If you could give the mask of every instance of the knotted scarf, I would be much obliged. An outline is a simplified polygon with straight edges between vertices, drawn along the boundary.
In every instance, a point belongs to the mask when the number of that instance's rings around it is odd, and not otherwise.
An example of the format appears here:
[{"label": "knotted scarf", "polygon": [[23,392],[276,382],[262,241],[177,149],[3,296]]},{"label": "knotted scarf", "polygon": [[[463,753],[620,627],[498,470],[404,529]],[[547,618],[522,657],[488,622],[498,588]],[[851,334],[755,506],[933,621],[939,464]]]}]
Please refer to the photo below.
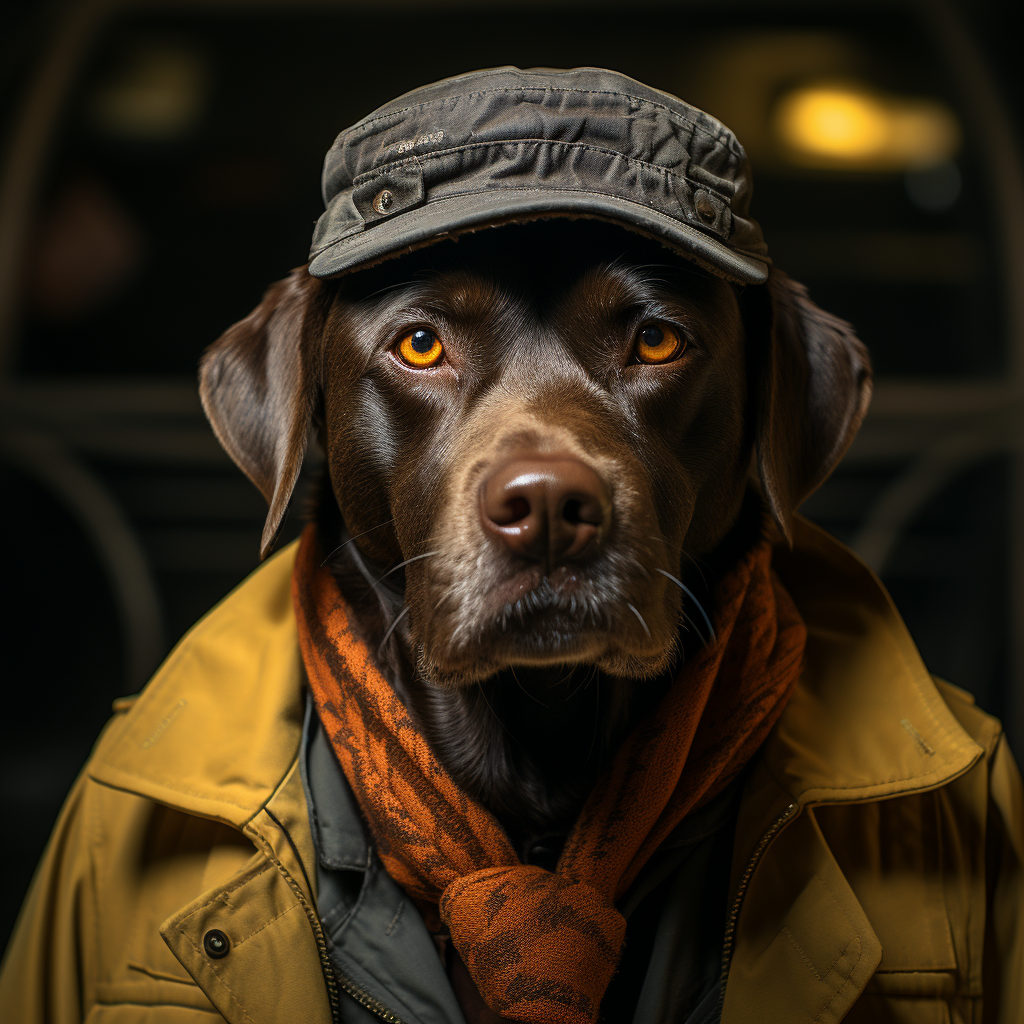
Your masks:
[{"label": "knotted scarf", "polygon": [[763,539],[720,581],[713,593],[716,639],[686,663],[657,708],[630,733],[586,803],[567,840],[555,872],[522,863],[494,815],[461,791],[435,756],[357,634],[334,575],[325,566],[313,526],[302,537],[292,582],[301,650],[318,712],[387,870],[412,898],[436,903],[454,944],[486,1003],[501,1016],[528,1024],[593,1024],[619,959],[627,923],[615,906],[654,851],[685,816],[723,790],[756,751],[783,710],[800,672],[807,631],[792,601],[772,570],[770,544]]}]

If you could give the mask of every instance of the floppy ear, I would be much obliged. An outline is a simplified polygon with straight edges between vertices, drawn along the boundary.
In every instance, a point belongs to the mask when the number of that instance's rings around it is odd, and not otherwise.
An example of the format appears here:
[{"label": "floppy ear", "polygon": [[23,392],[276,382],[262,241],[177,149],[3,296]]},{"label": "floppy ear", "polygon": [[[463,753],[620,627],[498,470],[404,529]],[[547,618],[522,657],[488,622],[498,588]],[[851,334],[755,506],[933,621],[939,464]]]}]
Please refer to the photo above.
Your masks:
[{"label": "floppy ear", "polygon": [[317,393],[313,339],[319,317],[316,300],[321,284],[305,267],[294,269],[289,277],[270,286],[260,304],[247,317],[230,327],[205,353],[200,364],[200,395],[203,408],[221,445],[266,498],[270,506],[261,541],[261,559],[270,554],[284,519],[306,451],[310,420]]},{"label": "floppy ear", "polygon": [[806,288],[772,267],[767,284],[749,290],[755,328],[748,338],[752,348],[754,439],[758,473],[766,502],[781,533],[791,543],[792,515],[801,503],[827,478],[850,445],[867,411],[872,391],[870,356],[848,323],[820,309],[808,297]]}]

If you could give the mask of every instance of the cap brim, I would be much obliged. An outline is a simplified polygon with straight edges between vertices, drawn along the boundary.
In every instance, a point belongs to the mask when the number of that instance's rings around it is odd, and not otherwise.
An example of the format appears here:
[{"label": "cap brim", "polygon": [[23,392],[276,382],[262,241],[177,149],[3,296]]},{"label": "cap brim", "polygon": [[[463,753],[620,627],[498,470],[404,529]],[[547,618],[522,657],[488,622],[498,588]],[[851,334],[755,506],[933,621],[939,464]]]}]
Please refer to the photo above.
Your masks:
[{"label": "cap brim", "polygon": [[741,283],[762,284],[768,277],[768,261],[734,251],[702,231],[638,203],[601,193],[535,189],[527,190],[492,191],[439,199],[370,224],[362,231],[327,244],[313,254],[308,273],[319,278],[335,276],[434,243],[466,231],[517,221],[561,217],[594,218],[612,222],[662,242],[716,274]]}]

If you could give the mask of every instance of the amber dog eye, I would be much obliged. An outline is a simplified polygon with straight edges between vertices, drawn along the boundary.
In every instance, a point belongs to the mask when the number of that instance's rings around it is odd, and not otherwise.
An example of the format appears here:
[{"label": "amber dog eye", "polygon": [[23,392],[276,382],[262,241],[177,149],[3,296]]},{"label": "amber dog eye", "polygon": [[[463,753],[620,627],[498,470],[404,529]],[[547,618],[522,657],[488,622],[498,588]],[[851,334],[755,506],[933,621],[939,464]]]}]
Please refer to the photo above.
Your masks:
[{"label": "amber dog eye", "polygon": [[666,324],[646,324],[637,332],[636,349],[636,356],[642,363],[655,364],[666,363],[682,354],[686,347],[686,343],[676,329]]},{"label": "amber dog eye", "polygon": [[445,352],[440,341],[432,331],[424,328],[418,328],[403,336],[400,340],[398,346],[398,353],[400,357],[407,365],[417,368],[428,368],[434,366],[440,362]]}]

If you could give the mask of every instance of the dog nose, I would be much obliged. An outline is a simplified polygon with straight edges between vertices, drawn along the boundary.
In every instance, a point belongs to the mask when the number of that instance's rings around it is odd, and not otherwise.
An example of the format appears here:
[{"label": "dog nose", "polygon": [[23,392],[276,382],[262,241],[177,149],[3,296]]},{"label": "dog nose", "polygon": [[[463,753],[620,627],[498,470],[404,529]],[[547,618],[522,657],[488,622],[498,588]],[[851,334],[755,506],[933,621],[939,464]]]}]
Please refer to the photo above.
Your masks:
[{"label": "dog nose", "polygon": [[481,498],[481,518],[486,529],[499,538],[516,554],[555,565],[580,556],[595,553],[610,521],[611,505],[607,487],[599,474],[578,459],[568,456],[518,458],[501,466],[484,482]]}]

